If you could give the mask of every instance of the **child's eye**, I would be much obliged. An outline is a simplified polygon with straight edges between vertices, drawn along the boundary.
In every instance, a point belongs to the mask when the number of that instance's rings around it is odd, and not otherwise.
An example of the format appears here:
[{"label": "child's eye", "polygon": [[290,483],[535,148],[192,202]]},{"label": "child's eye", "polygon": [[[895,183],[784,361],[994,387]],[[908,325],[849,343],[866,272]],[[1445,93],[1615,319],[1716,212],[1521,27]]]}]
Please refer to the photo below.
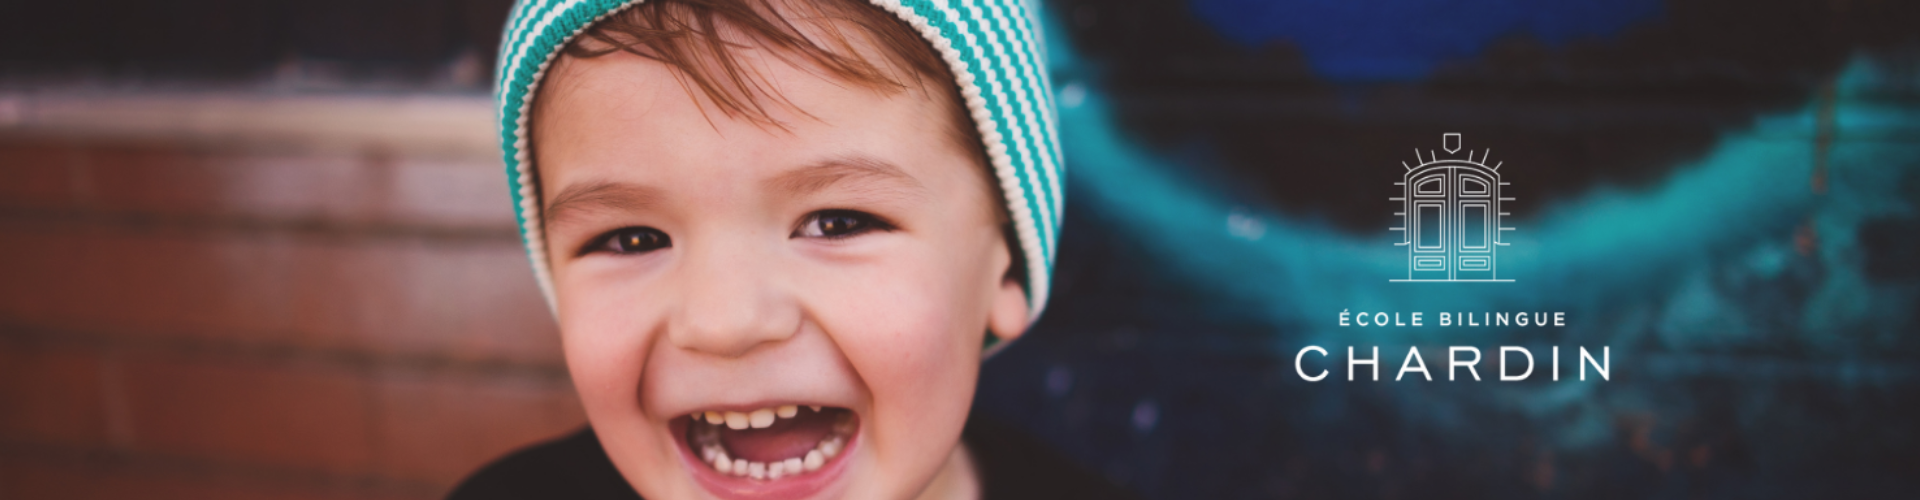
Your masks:
[{"label": "child's eye", "polygon": [[609,232],[590,243],[581,253],[608,252],[619,254],[638,254],[671,247],[671,238],[663,232],[650,227],[625,227]]},{"label": "child's eye", "polygon": [[823,210],[809,214],[792,236],[834,239],[846,238],[877,230],[890,230],[894,227],[872,214],[851,210]]}]

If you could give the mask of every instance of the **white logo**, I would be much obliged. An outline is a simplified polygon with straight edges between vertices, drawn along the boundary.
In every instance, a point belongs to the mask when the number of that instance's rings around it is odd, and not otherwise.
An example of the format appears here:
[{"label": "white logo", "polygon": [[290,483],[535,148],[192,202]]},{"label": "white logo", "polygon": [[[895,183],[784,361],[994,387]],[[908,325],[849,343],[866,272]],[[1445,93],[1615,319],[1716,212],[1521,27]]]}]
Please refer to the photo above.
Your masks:
[{"label": "white logo", "polygon": [[1417,165],[1401,164],[1407,169],[1401,183],[1403,195],[1389,199],[1401,203],[1400,227],[1389,228],[1402,234],[1401,241],[1395,245],[1407,247],[1407,277],[1393,282],[1510,282],[1514,280],[1499,278],[1497,260],[1499,247],[1507,246],[1501,235],[1515,229],[1501,225],[1508,213],[1502,211],[1502,203],[1514,199],[1500,196],[1507,183],[1502,181],[1498,170],[1504,162],[1487,165],[1491,150],[1484,150],[1476,161],[1474,151],[1468,149],[1461,160],[1461,133],[1445,133],[1442,150],[1426,150],[1426,157],[1416,148]]}]

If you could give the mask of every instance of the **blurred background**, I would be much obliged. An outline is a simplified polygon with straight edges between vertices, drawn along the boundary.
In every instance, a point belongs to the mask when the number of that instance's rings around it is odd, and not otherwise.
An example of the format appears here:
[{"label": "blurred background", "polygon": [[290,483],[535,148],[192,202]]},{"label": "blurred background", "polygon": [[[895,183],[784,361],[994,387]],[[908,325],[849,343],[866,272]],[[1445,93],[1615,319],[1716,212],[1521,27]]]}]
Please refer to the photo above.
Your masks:
[{"label": "blurred background", "polygon": [[[1085,465],[1152,498],[1907,498],[1920,482],[1920,27],[1920,3],[1891,0],[1736,1],[1732,0],[1053,0],[1040,7],[1071,176],[1054,303],[1032,333],[986,364],[975,412],[1023,427]],[[93,0],[82,2],[0,2],[0,498],[437,498],[473,469],[508,451],[583,425],[550,318],[532,281],[512,223],[488,104],[493,52],[508,0],[178,1]],[[1441,133],[1461,133],[1468,150],[1490,149],[1514,200],[1499,284],[1388,283],[1406,272],[1393,198],[1406,163],[1441,146]],[[1498,382],[1344,381],[1343,347],[1379,347],[1386,380],[1413,346],[1437,372],[1448,345],[1611,350],[1611,380]],[[1339,311],[1565,311],[1569,326],[1555,329],[1340,328]],[[1304,366],[1337,374],[1314,384],[1295,375],[1294,354],[1311,343],[1336,355]]]}]

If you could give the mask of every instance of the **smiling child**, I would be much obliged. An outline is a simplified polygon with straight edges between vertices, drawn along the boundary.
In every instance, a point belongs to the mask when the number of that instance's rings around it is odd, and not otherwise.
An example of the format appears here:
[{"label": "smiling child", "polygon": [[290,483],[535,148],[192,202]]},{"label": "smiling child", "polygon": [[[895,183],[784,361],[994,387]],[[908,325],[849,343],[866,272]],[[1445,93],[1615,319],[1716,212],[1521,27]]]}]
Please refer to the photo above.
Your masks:
[{"label": "smiling child", "polygon": [[695,498],[752,499],[847,498],[1107,498],[1125,495],[1018,433],[968,417],[985,348],[1019,337],[1044,305],[1060,214],[1063,173],[1054,134],[1051,101],[1034,20],[1019,1],[525,0],[515,7],[502,45],[500,95],[503,149],[534,270],[558,317],[569,370],[590,422],[590,431],[517,453],[478,472],[453,498]]}]

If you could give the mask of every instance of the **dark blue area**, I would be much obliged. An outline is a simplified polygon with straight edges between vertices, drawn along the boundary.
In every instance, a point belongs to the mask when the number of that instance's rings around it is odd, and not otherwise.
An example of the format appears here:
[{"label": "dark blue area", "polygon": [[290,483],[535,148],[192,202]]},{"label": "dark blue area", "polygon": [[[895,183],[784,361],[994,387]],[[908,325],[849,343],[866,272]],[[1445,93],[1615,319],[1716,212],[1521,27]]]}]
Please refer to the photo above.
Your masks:
[{"label": "dark blue area", "polygon": [[[1913,263],[1920,220],[1920,51],[1860,54],[1818,77],[1824,88],[1749,119],[1716,121],[1703,153],[1661,165],[1658,175],[1632,186],[1592,183],[1548,193],[1533,182],[1567,166],[1511,160],[1501,170],[1516,197],[1513,246],[1502,251],[1503,284],[1389,283],[1406,265],[1386,228],[1404,167],[1391,162],[1332,160],[1318,164],[1368,181],[1334,197],[1372,200],[1382,223],[1368,232],[1323,224],[1302,213],[1276,208],[1242,186],[1249,170],[1224,171],[1204,152],[1154,150],[1119,124],[1112,110],[1160,98],[1149,92],[1108,92],[1073,47],[1056,39],[1050,49],[1061,94],[1061,143],[1072,172],[1053,304],[1030,334],[986,364],[975,410],[1024,427],[1113,479],[1153,498],[1910,498],[1920,487],[1920,272]],[[1348,308],[1371,311],[1562,311],[1570,317],[1566,328],[1364,328],[1339,326],[1337,314]],[[1526,346],[1541,364],[1530,380],[1503,382],[1483,363],[1483,381],[1446,381],[1445,358],[1449,346],[1477,347],[1490,359],[1500,346]],[[1375,51],[1405,61],[1450,50],[1469,58],[1491,39],[1545,25],[1521,15],[1446,45]],[[1755,82],[1698,82],[1667,100],[1574,90],[1548,97],[1687,105]],[[1610,351],[1611,379],[1578,381],[1574,348]],[[1345,380],[1347,348],[1364,358],[1378,345],[1382,381]],[[1392,381],[1409,346],[1420,348],[1436,380]],[[1331,371],[1329,380],[1308,383],[1295,373],[1295,355],[1307,344],[1330,351],[1303,368]],[[1468,133],[1466,148],[1490,148],[1498,161],[1515,148],[1508,133]],[[1261,167],[1292,183],[1303,167],[1278,146]],[[1441,146],[1437,130],[1415,142],[1357,141],[1356,146],[1409,151]],[[1540,37],[1555,44],[1599,31],[1594,23]],[[1320,130],[1273,137],[1282,146],[1326,140]],[[1548,355],[1560,346],[1562,381],[1548,380]],[[1373,30],[1427,14],[1394,12],[1403,21],[1349,21]],[[1525,123],[1552,130],[1558,116],[1528,115]],[[1672,115],[1644,115],[1629,125],[1655,126]],[[1260,119],[1283,122],[1288,108],[1276,107]],[[1443,124],[1459,115],[1420,116]]]},{"label": "dark blue area", "polygon": [[[1203,256],[1162,254],[1125,220],[1105,219],[1099,206],[1070,205],[1055,302],[1032,333],[986,364],[975,411],[1024,427],[1108,477],[1151,498],[1783,498],[1903,498],[1920,483],[1910,472],[1920,466],[1920,343],[1908,336],[1877,352],[1835,355],[1821,342],[1851,345],[1856,332],[1803,330],[1809,297],[1837,273],[1814,259],[1792,258],[1768,275],[1755,275],[1734,251],[1716,251],[1703,268],[1641,283],[1645,298],[1603,307],[1581,321],[1610,331],[1572,333],[1504,332],[1496,337],[1412,342],[1383,331],[1348,331],[1327,347],[1343,358],[1345,345],[1380,346],[1382,379],[1391,381],[1408,344],[1421,345],[1437,381],[1376,382],[1344,380],[1344,362],[1310,362],[1306,368],[1334,371],[1328,382],[1306,383],[1294,371],[1292,355],[1329,321],[1273,319],[1266,304],[1226,291],[1229,285],[1179,271],[1171,263]],[[1562,382],[1446,382],[1441,349],[1446,345],[1527,345],[1544,364],[1548,346],[1611,345],[1613,380],[1601,382]],[[1671,297],[1670,286],[1703,272],[1711,293],[1733,302],[1716,305],[1759,325],[1765,338],[1735,347],[1698,344],[1729,332],[1709,324],[1671,333],[1647,321],[1648,310],[1698,310]],[[1879,221],[1887,234],[1920,232],[1920,217],[1898,217]],[[1898,260],[1886,251],[1912,247],[1913,236],[1877,236],[1904,240],[1863,254],[1870,261]],[[1911,275],[1873,276],[1905,291],[1917,288]],[[1888,320],[1912,325],[1912,308]],[[1251,274],[1244,279],[1285,279]]]},{"label": "dark blue area", "polygon": [[1655,18],[1661,10],[1661,0],[1567,0],[1545,1],[1515,0],[1291,0],[1191,0],[1194,12],[1226,38],[1247,47],[1262,47],[1284,42],[1302,51],[1315,75],[1334,81],[1400,81],[1420,79],[1442,62],[1476,56],[1492,43],[1505,37],[1526,37],[1556,48],[1583,38],[1610,37],[1639,22]]}]

